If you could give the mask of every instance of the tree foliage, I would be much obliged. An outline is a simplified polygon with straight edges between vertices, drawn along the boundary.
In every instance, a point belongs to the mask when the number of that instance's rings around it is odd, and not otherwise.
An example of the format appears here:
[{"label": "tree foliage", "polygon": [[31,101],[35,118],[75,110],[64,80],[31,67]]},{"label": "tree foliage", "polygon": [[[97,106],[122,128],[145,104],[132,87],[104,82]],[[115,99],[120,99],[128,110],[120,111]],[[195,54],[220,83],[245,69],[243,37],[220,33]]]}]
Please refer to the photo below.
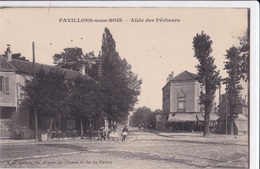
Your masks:
[{"label": "tree foliage", "polygon": [[37,112],[39,116],[43,116],[52,118],[59,113],[64,112],[66,112],[67,108],[66,105],[66,101],[65,99],[67,95],[67,87],[65,83],[65,76],[62,72],[57,69],[52,69],[48,72],[44,72],[46,71],[42,67],[37,73],[36,71],[36,75],[35,79],[27,79],[25,80],[25,84],[22,88],[26,94],[26,101],[29,106],[36,106]]},{"label": "tree foliage", "polygon": [[161,113],[162,111],[158,109],[154,111],[151,111],[151,109],[146,107],[141,107],[139,108],[135,111],[133,112],[132,119],[132,125],[137,127],[139,124],[143,124],[147,126],[151,125],[153,129],[154,128],[156,127],[156,114]]},{"label": "tree foliage", "polygon": [[95,81],[84,78],[82,76],[78,76],[74,81],[70,81],[68,84],[70,90],[68,96],[68,104],[70,108],[70,115],[76,117],[81,117],[86,116],[90,117],[94,116],[96,112],[99,108],[100,100],[98,90],[98,85]]},{"label": "tree foliage", "polygon": [[90,52],[86,54],[83,54],[83,52],[81,48],[80,48],[74,47],[76,48],[65,48],[64,51],[59,54],[54,54],[53,58],[54,60],[54,65],[55,63],[57,67],[59,67],[72,70],[79,71],[80,67],[84,66],[83,65],[87,68],[86,70],[90,69],[91,66],[94,61],[95,63],[95,59],[94,52]]},{"label": "tree foliage", "polygon": [[249,79],[249,64],[250,50],[250,46],[249,39],[247,35],[245,35],[239,38],[240,42],[240,47],[238,48],[239,50],[240,55],[241,59],[241,75],[240,75],[243,80],[248,81]]},{"label": "tree foliage", "polygon": [[29,61],[25,58],[27,57],[22,56],[21,53],[16,53],[12,54],[12,59],[20,60],[25,61]]},{"label": "tree foliage", "polygon": [[210,38],[210,36],[209,36],[202,31],[202,33],[201,34],[197,34],[193,39],[193,43],[194,57],[198,58],[199,63],[196,67],[198,71],[198,75],[197,80],[205,87],[205,91],[201,91],[200,100],[200,104],[203,104],[205,107],[204,131],[204,136],[208,136],[209,134],[209,124],[210,114],[215,96],[215,92],[217,88],[220,84],[220,80],[219,71],[216,71],[217,68],[213,61],[215,60],[211,55],[212,51],[212,47],[211,46],[213,42]]},{"label": "tree foliage", "polygon": [[83,76],[79,76],[73,81],[68,82],[69,89],[70,89],[68,98],[67,99],[70,110],[69,113],[72,117],[80,119],[81,138],[82,136],[83,138],[83,118],[86,117],[89,119],[93,119],[97,113],[101,111],[100,109],[101,105],[100,100],[100,94],[98,91],[98,86],[97,82],[91,79],[91,80]]},{"label": "tree foliage", "polygon": [[233,46],[230,49],[226,51],[228,53],[224,56],[226,56],[227,62],[225,62],[225,66],[224,70],[226,70],[228,75],[229,76],[225,79],[225,83],[227,83],[227,97],[230,109],[229,116],[229,133],[232,134],[234,133],[233,126],[234,120],[234,116],[238,113],[237,110],[237,106],[240,105],[240,95],[241,91],[243,88],[240,83],[241,76],[242,70],[241,72],[241,68],[244,69],[241,66],[242,59],[239,55],[239,49]]},{"label": "tree foliage", "polygon": [[87,74],[94,79],[100,82],[100,91],[102,94],[102,104],[103,112],[105,112],[109,120],[113,121],[120,122],[126,121],[129,113],[137,101],[137,96],[140,95],[141,85],[142,81],[138,78],[137,74],[133,73],[131,70],[131,66],[125,59],[121,59],[116,49],[116,44],[111,33],[107,27],[102,36],[102,42],[101,51],[99,57],[96,57],[93,52],[88,53],[84,55],[81,48],[65,48],[63,53],[53,55],[54,62],[58,67],[75,70],[79,70],[82,65],[86,65]]},{"label": "tree foliage", "polygon": [[111,33],[106,27],[103,35],[101,51],[102,55],[102,70],[101,87],[101,91],[103,95],[103,99],[102,99],[104,107],[104,111],[107,115],[109,120],[120,122],[125,120],[128,116],[130,111],[132,110],[134,106],[137,101],[137,97],[140,93],[142,80],[138,79],[138,75],[131,71],[131,65],[129,65],[125,59],[121,59],[116,49],[116,44]]}]

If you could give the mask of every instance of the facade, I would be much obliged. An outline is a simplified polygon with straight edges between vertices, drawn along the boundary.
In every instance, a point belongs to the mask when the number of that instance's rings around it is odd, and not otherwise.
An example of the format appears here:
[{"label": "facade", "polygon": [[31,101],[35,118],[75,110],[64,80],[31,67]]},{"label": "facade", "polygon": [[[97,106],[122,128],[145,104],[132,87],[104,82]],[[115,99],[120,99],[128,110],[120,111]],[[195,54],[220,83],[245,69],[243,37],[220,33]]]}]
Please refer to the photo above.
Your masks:
[{"label": "facade", "polygon": [[[32,112],[29,107],[23,102],[24,93],[20,87],[25,85],[25,79],[31,79],[33,76],[33,62],[12,59],[12,54],[9,47],[4,56],[0,56],[0,138],[14,138],[17,133],[21,131],[23,132],[23,138],[32,138],[34,135],[34,116]],[[57,116],[55,120],[54,128],[61,129],[74,129],[78,127],[76,121],[77,119],[65,116]],[[79,70],[82,72],[80,72],[66,69],[56,68],[65,73],[65,77],[67,81],[74,80],[78,75],[93,81],[90,77],[85,74],[84,68]],[[52,68],[57,69],[52,66],[35,63],[35,72],[43,68],[47,72],[51,70]],[[39,123],[42,127],[47,126],[49,121],[43,117]],[[87,119],[83,119],[84,123],[87,125],[88,121]]]},{"label": "facade", "polygon": [[[166,85],[162,88],[163,96],[163,100],[162,104],[163,110],[163,114],[161,119],[164,119],[164,121],[159,124],[166,123],[165,129],[169,129],[175,131],[190,131],[201,130],[203,129],[204,113],[204,107],[199,104],[200,91],[203,90],[203,86],[196,80],[197,75],[189,72],[185,71],[174,77],[172,72],[167,79]],[[218,119],[218,115],[214,113],[211,113],[210,118],[210,124],[213,129],[216,124],[216,120]]]}]

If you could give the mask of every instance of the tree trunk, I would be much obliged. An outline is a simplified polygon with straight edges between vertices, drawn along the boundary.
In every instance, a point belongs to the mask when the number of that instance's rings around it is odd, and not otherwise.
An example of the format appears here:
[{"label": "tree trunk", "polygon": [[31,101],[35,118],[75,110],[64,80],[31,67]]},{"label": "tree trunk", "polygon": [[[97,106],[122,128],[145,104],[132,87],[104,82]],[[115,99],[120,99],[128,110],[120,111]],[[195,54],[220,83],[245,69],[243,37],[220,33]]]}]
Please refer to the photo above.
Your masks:
[{"label": "tree trunk", "polygon": [[234,119],[232,114],[231,113],[228,119],[230,120],[228,120],[229,122],[229,133],[230,135],[234,135]]},{"label": "tree trunk", "polygon": [[83,136],[83,117],[81,117],[80,122],[81,130],[80,128],[81,132],[80,130],[80,136],[82,140]]},{"label": "tree trunk", "polygon": [[209,125],[210,119],[210,110],[208,105],[206,106],[205,104],[205,109],[204,124],[204,131],[203,136],[206,137],[210,135]]},{"label": "tree trunk", "polygon": [[50,124],[49,129],[47,133],[47,140],[50,140],[52,131],[53,122],[54,120],[52,116],[50,119]]},{"label": "tree trunk", "polygon": [[35,141],[39,141],[38,134],[38,116],[35,104],[33,107],[35,120]]}]

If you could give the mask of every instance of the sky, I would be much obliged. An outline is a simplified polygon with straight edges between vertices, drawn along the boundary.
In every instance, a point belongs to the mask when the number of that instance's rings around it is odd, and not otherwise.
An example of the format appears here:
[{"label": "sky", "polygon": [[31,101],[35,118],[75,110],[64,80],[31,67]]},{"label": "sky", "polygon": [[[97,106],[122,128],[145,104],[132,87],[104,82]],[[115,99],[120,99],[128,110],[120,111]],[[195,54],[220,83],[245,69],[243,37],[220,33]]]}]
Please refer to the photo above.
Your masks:
[{"label": "sky", "polygon": [[[7,44],[11,44],[11,51],[14,53],[20,53],[31,61],[32,59],[32,42],[35,42],[36,62],[44,64],[53,65],[53,61],[52,56],[56,53],[61,53],[65,47],[78,47],[82,48],[85,54],[93,50],[96,56],[101,49],[102,35],[106,26],[110,31],[116,43],[116,49],[121,57],[126,59],[132,67],[132,71],[137,74],[143,81],[141,88],[141,94],[135,108],[146,106],[153,110],[158,109],[162,109],[162,89],[166,82],[168,75],[173,71],[175,76],[186,70],[193,73],[197,73],[195,66],[199,63],[194,56],[194,52],[192,46],[193,37],[202,31],[209,35],[213,42],[212,47],[213,50],[212,55],[215,59],[215,63],[223,78],[227,76],[224,66],[226,50],[233,46],[239,46],[239,40],[237,39],[245,34],[247,27],[247,10],[244,8],[2,8],[0,11],[0,54],[4,53]],[[242,93],[244,98],[247,93],[247,87],[245,82],[241,83],[245,89]],[[176,20],[173,22],[161,22],[158,20],[167,18]],[[84,20],[84,22],[67,22],[69,19]],[[109,22],[110,18],[119,22]],[[94,22],[100,19],[107,22]],[[155,22],[146,22],[146,19],[153,20]],[[92,19],[92,22],[87,22],[87,19]],[[130,22],[137,19],[140,22]],[[224,87],[222,87],[222,93],[224,93]],[[216,92],[217,97],[218,99],[218,92]]]}]

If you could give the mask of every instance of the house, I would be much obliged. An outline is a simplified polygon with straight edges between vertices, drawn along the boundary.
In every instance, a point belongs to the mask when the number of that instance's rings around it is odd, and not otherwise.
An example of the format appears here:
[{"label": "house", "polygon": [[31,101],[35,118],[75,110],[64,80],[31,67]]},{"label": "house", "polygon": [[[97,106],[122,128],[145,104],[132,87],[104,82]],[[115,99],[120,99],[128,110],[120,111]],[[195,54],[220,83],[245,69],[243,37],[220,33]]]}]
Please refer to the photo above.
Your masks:
[{"label": "house", "polygon": [[[204,122],[204,107],[199,104],[199,98],[201,90],[204,90],[204,88],[196,79],[197,75],[188,71],[184,71],[175,77],[174,78],[173,72],[169,75],[167,79],[166,84],[162,89],[163,96],[162,100],[162,104],[163,114],[157,117],[158,123],[160,122],[160,124],[166,124],[165,129],[169,129],[175,131],[187,131],[202,130]],[[216,120],[220,117],[216,113],[212,112],[210,115],[210,125],[213,129],[216,124]],[[160,125],[158,125],[158,129]]]},{"label": "house", "polygon": [[[246,96],[244,100],[241,95],[239,98],[239,103],[236,108],[237,114],[234,119],[234,130],[235,134],[240,134],[240,133],[244,134],[248,132],[248,105],[246,101]],[[226,131],[226,127],[228,129],[227,125],[228,121],[226,121],[226,117],[229,116],[230,106],[229,107],[229,102],[227,98],[227,94],[222,94],[220,99],[221,101],[219,105],[219,111],[218,113],[220,117],[218,120],[217,130],[219,134],[224,134],[227,132],[228,134],[228,131]]]},{"label": "house", "polygon": [[[24,134],[24,138],[32,138],[34,134],[34,115],[28,106],[23,101],[24,97],[24,93],[20,87],[25,85],[25,79],[33,79],[33,63],[28,61],[12,59],[12,53],[9,46],[6,51],[4,56],[0,56],[0,138],[15,138],[15,132],[22,131]],[[80,71],[75,71],[66,69],[58,68],[53,67],[53,66],[35,63],[35,72],[43,68],[47,72],[54,68],[54,69],[58,69],[64,73],[66,81],[74,80],[77,76],[81,76],[89,80],[94,80],[87,75],[86,76],[84,67],[81,68]],[[62,129],[63,130],[79,128],[77,120],[72,117],[60,117],[55,118],[54,128]],[[48,126],[48,120],[43,117],[41,125]],[[88,119],[84,119],[84,129],[88,125],[89,121]]]}]

